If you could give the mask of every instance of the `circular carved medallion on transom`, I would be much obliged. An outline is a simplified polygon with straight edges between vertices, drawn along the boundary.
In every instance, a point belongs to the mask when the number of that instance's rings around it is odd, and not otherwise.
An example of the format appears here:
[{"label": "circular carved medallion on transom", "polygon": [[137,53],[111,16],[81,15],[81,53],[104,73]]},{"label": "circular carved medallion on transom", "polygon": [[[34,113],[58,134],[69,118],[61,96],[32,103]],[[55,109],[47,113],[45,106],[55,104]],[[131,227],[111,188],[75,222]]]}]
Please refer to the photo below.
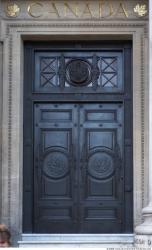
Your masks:
[{"label": "circular carved medallion on transom", "polygon": [[64,153],[60,152],[51,152],[45,157],[43,166],[43,170],[45,174],[46,175],[51,178],[59,179],[64,177],[68,172],[69,170],[68,159],[66,155]]},{"label": "circular carved medallion on transom", "polygon": [[91,176],[95,178],[101,179],[105,179],[111,177],[113,175],[114,171],[114,164],[113,159],[111,155],[105,152],[97,152],[93,154],[92,154],[89,159],[88,167],[88,171]]},{"label": "circular carved medallion on transom", "polygon": [[90,83],[91,81],[91,66],[87,61],[80,59],[73,59],[67,64],[66,71],[66,76],[67,80],[71,85],[78,86],[84,86]]}]

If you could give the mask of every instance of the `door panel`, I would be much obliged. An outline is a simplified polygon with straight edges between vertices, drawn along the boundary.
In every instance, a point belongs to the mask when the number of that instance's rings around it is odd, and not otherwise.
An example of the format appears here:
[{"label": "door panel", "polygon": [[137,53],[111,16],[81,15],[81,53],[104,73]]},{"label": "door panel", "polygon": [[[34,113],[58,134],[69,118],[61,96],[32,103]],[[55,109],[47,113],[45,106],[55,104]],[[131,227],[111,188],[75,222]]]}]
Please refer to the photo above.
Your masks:
[{"label": "door panel", "polygon": [[[35,196],[35,231],[43,232],[44,224],[49,232],[86,232],[90,233],[109,232],[110,229],[113,232],[119,232],[121,225],[123,193],[118,191],[124,186],[119,176],[123,174],[122,155],[123,148],[122,139],[123,110],[120,104],[51,104],[40,104],[35,106]],[[103,223],[107,227],[102,228]]]},{"label": "door panel", "polygon": [[114,43],[90,42],[74,42],[35,43],[27,42],[25,48],[24,101],[24,153],[23,184],[24,188],[23,201],[23,232],[28,233],[131,233],[133,229],[133,159],[132,154],[133,148],[132,103],[131,42]]},{"label": "door panel", "polygon": [[123,150],[123,107],[119,104],[109,103],[111,104],[105,104],[89,104],[83,105],[80,109],[80,138],[84,138],[80,142],[82,149],[82,157],[81,174],[80,179],[82,183],[81,188],[81,204],[84,214],[82,226],[83,230],[91,233],[94,229],[96,233],[106,233],[110,231],[113,232],[118,232],[121,228],[122,216],[123,188],[123,182],[120,178],[120,175],[123,176],[123,168],[122,164]]},{"label": "door panel", "polygon": [[47,104],[40,104],[35,106],[35,158],[34,181],[34,186],[35,192],[34,196],[35,202],[34,200],[35,228],[35,232],[57,232],[62,230],[66,232],[76,230],[74,222],[76,215],[76,209],[74,205],[75,200],[74,189],[74,185],[75,171],[73,157],[73,141],[76,136],[77,131],[75,131],[74,123],[76,119],[74,109],[74,105]]}]

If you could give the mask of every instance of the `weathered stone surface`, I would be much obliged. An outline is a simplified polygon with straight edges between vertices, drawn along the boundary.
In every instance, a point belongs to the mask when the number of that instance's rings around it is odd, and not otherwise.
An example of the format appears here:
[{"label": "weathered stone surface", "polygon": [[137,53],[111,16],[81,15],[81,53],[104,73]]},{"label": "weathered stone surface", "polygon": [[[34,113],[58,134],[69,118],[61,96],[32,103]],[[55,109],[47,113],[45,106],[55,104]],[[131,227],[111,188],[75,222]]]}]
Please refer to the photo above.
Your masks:
[{"label": "weathered stone surface", "polygon": [[[3,0],[2,1],[2,16],[6,18],[19,19],[30,19],[30,20],[34,19],[38,20],[53,19],[85,19],[89,18],[94,19],[111,19],[118,20],[122,19],[125,20],[134,19],[138,21],[139,17],[143,19],[147,18],[148,11],[147,6],[145,10],[144,7],[141,11],[138,6],[139,2],[138,0],[127,1],[123,0],[114,0],[112,1],[108,0],[104,1],[94,0],[86,1],[88,0],[79,1],[81,0],[75,1],[68,0],[50,1],[46,0],[42,1],[29,1],[17,0],[13,3]],[[143,5],[145,5],[145,1]]]},{"label": "weathered stone surface", "polygon": [[151,113],[152,107],[152,4],[150,0],[149,13],[149,102],[148,107],[149,105],[149,142],[148,146],[149,154],[149,159],[148,163],[149,170],[148,168],[149,178],[148,185],[149,189],[148,191],[149,195],[148,204],[142,211],[142,213],[144,221],[141,225],[139,225],[135,228],[136,236],[136,245],[139,246],[147,246],[151,247],[152,245],[152,153],[151,155],[152,149],[152,111]]},{"label": "weathered stone surface", "polygon": [[[148,166],[147,168],[148,157],[147,148],[145,144],[145,135],[148,139],[148,116],[145,112],[148,98],[148,86],[147,71],[148,59],[147,26],[147,16],[139,16],[133,12],[133,8],[137,5],[138,1],[134,0],[124,1],[112,1],[115,14],[121,2],[120,11],[117,16],[111,15],[112,16],[94,18],[91,13],[95,11],[101,15],[104,8],[109,12],[109,7],[103,7],[100,10],[93,6],[93,11],[90,6],[86,8],[86,1],[77,1],[86,9],[83,18],[75,15],[77,10],[70,4],[74,1],[68,1],[68,5],[64,6],[62,1],[52,1],[58,4],[58,8],[64,10],[62,18],[55,13],[51,17],[48,11],[48,5],[49,1],[38,1],[41,5],[32,6],[32,15],[28,13],[27,8],[32,1],[26,1],[18,0],[14,2],[21,8],[15,17],[6,16],[7,1],[0,1],[0,23],[2,19],[2,25],[3,33],[0,28],[0,38],[4,41],[3,50],[3,59],[1,59],[2,51],[2,47],[0,43],[0,94],[3,95],[3,100],[0,95],[0,106],[2,110],[0,113],[0,120],[3,124],[2,129],[2,140],[0,135],[0,139],[2,147],[2,166],[0,173],[2,177],[2,185],[0,184],[2,188],[0,204],[2,204],[2,219],[11,229],[15,242],[21,236],[22,230],[22,198],[23,188],[22,184],[23,156],[23,64],[23,42],[25,39],[32,40],[53,40],[78,39],[98,40],[103,39],[117,40],[132,39],[133,44],[133,122],[134,174],[134,225],[140,224],[142,219],[141,214],[142,207],[147,201]],[[100,5],[98,1],[91,1],[96,2],[96,6]],[[51,11],[56,11],[52,5]],[[2,67],[3,63],[3,77],[1,73]],[[148,7],[148,0],[144,2]],[[44,8],[43,13],[39,12]],[[126,16],[126,9],[129,14]],[[43,15],[38,17],[42,13]]]},{"label": "weathered stone surface", "polygon": [[0,222],[1,220],[1,214],[2,206],[1,208],[2,200],[2,179],[1,181],[2,175],[2,98],[3,100],[2,91],[2,75],[3,77],[2,70],[2,64],[3,60],[2,55],[2,44],[0,41]]}]

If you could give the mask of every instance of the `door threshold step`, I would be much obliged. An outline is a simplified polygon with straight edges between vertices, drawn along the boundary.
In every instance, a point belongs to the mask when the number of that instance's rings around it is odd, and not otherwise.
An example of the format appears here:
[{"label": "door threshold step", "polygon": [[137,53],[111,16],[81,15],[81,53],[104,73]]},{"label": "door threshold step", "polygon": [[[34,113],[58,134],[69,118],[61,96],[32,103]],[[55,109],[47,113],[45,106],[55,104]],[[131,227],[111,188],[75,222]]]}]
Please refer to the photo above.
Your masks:
[{"label": "door threshold step", "polygon": [[74,245],[91,246],[95,246],[97,245],[102,247],[113,246],[117,247],[122,246],[128,246],[132,247],[134,242],[134,235],[132,234],[23,234],[22,236],[22,240],[18,242],[20,248],[21,247],[43,247],[48,247],[58,245],[70,246]]}]

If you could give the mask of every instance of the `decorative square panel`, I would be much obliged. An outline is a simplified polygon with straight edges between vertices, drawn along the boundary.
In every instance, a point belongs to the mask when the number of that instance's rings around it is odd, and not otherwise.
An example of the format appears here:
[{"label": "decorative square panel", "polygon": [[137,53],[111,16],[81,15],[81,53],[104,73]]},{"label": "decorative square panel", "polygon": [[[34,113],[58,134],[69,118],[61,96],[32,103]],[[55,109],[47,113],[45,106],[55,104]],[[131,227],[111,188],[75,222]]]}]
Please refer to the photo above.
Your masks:
[{"label": "decorative square panel", "polygon": [[89,52],[83,51],[79,52],[75,51],[71,52],[55,52],[36,52],[35,57],[35,75],[34,90],[37,92],[58,93],[62,92],[75,93],[82,91],[87,93],[96,92],[102,93],[107,92],[122,92],[124,83],[123,82],[123,53],[111,51],[107,52],[101,51],[94,52],[88,51]]},{"label": "decorative square panel", "polygon": [[41,87],[44,87],[45,85],[49,85],[53,87],[54,86],[56,85],[57,67],[57,59],[53,57],[42,57],[40,60],[40,83]]},{"label": "decorative square panel", "polygon": [[101,86],[104,87],[117,88],[118,86],[118,81],[117,72],[118,64],[117,57],[101,57]]}]

